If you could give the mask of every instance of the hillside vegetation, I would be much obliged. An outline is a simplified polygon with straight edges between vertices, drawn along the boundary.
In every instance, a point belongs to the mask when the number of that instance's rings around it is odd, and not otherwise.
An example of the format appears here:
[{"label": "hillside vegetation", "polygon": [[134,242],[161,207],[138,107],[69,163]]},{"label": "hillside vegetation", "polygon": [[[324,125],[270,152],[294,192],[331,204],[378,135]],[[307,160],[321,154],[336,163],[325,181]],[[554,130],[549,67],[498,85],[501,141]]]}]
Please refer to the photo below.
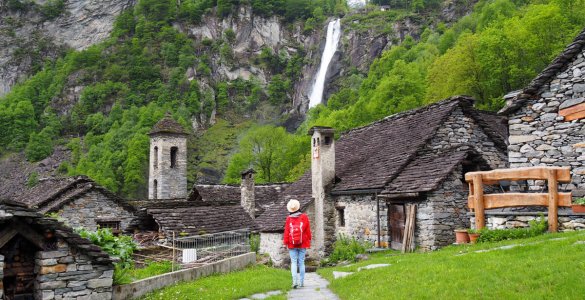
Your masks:
[{"label": "hillside vegetation", "polygon": [[[496,111],[504,105],[502,97],[506,93],[523,87],[550,63],[583,28],[585,21],[585,0],[543,0],[535,1],[513,0],[485,0],[477,3],[472,12],[449,27],[439,24],[436,28],[426,27],[418,42],[408,36],[401,45],[394,46],[372,64],[366,76],[356,73],[343,78],[339,91],[329,98],[326,105],[320,105],[310,110],[306,121],[298,130],[297,135],[305,135],[309,128],[316,125],[333,127],[338,133],[369,123],[395,113],[415,108],[456,95],[471,95],[477,99],[476,106],[481,109]],[[359,26],[359,20],[368,16],[354,15],[343,19],[345,26]],[[310,163],[302,160],[296,169],[306,169]],[[226,181],[234,182],[239,179],[228,172]],[[377,2],[396,5],[400,8],[400,3],[388,1]],[[240,160],[232,160],[230,167],[240,164]],[[381,13],[375,10],[367,14],[373,16]],[[241,155],[251,155],[244,149]]]},{"label": "hillside vegetation", "polygon": [[579,32],[585,23],[585,1],[557,0],[524,1],[520,0],[479,1],[470,15],[464,17],[449,28],[441,25],[436,28],[427,28],[423,33],[419,42],[410,40],[383,53],[382,57],[374,61],[366,78],[351,77],[343,88],[329,99],[327,107],[321,106],[311,110],[306,128],[315,125],[331,126],[341,131],[363,125],[391,114],[425,105],[454,95],[463,94],[475,97],[479,108],[498,111],[503,105],[502,95],[523,87],[552,61]]},{"label": "hillside vegetation", "polygon": [[[237,144],[238,135],[249,127],[245,120],[271,121],[278,118],[289,104],[292,87],[303,65],[304,50],[302,45],[290,45],[291,53],[285,51],[277,53],[266,47],[247,62],[270,74],[265,85],[255,78],[230,80],[218,78],[215,70],[221,67],[231,68],[239,63],[233,48],[237,34],[231,29],[225,29],[220,39],[191,39],[175,27],[197,25],[208,15],[221,19],[237,12],[241,5],[247,5],[258,15],[278,15],[284,24],[317,25],[325,21],[326,16],[346,10],[345,0],[272,0],[268,1],[206,0],[139,0],[135,7],[124,12],[118,17],[109,40],[79,52],[72,51],[56,61],[46,61],[41,71],[12,89],[0,102],[0,155],[10,152],[24,151],[29,161],[39,161],[52,153],[55,144],[66,144],[72,151],[72,161],[61,166],[60,171],[68,175],[85,174],[112,191],[132,197],[140,197],[144,192],[147,173],[149,141],[146,133],[168,111],[186,128],[205,128],[214,124],[227,130],[211,137],[199,132],[190,143],[199,149],[198,141],[211,141],[204,146],[214,145],[226,150],[208,149],[210,153],[220,152],[223,156],[210,157],[207,153],[190,156],[190,179],[195,178],[202,158],[202,165],[217,163],[225,167],[231,146],[226,148],[226,144]],[[24,2],[13,0],[9,9],[24,9]],[[216,121],[217,116],[227,121]],[[313,31],[305,26],[305,32]]]},{"label": "hillside vegetation", "polygon": [[[131,197],[142,197],[145,193],[148,162],[148,131],[167,111],[194,134],[189,143],[189,183],[204,178],[217,182],[238,183],[240,171],[249,167],[257,169],[257,182],[295,181],[310,165],[307,131],[313,125],[332,126],[339,132],[366,124],[391,114],[418,107],[457,94],[467,94],[476,97],[478,107],[495,111],[503,105],[502,95],[525,85],[548,64],[585,25],[585,0],[480,0],[470,14],[449,25],[438,22],[437,11],[441,11],[441,1],[376,1],[381,4],[390,4],[394,9],[383,13],[375,7],[368,8],[365,13],[349,13],[342,18],[343,28],[360,33],[393,34],[392,45],[371,66],[366,75],[356,68],[346,69],[334,82],[336,92],[323,104],[310,110],[305,121],[293,135],[274,125],[286,123],[296,85],[307,63],[306,54],[314,50],[292,41],[278,51],[266,46],[256,52],[235,50],[237,33],[226,28],[217,39],[192,39],[186,32],[211,17],[220,20],[241,12],[242,7],[250,8],[255,15],[269,17],[276,14],[286,30],[308,35],[325,26],[326,17],[347,14],[347,4],[342,0],[214,0],[157,1],[139,0],[136,5],[119,16],[109,40],[82,51],[71,51],[57,61],[46,61],[41,71],[12,89],[0,102],[0,155],[23,151],[30,162],[39,161],[51,154],[55,145],[66,145],[72,152],[72,160],[61,165],[59,171],[67,175],[85,174],[116,193]],[[217,70],[236,70],[242,65],[259,69],[266,78],[228,79]],[[391,25],[398,20],[422,26],[420,35],[401,37]],[[472,6],[475,0],[460,0],[452,2],[462,7]],[[14,5],[9,9],[22,9],[21,5]]]}]

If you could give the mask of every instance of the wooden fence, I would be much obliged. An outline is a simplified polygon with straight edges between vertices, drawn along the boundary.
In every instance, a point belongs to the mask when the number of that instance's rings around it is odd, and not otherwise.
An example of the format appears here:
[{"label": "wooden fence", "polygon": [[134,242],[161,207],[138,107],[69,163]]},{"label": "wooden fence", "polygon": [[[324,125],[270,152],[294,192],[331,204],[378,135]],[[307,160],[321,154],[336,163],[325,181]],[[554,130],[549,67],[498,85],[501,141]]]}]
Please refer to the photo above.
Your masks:
[{"label": "wooden fence", "polygon": [[[485,209],[525,206],[548,206],[548,221],[549,231],[556,232],[558,225],[558,207],[570,207],[572,199],[571,193],[558,193],[558,182],[571,182],[570,167],[525,167],[527,168],[504,169],[500,169],[489,171],[470,172],[465,174],[465,179],[469,185],[468,207],[475,212],[475,221],[476,229],[480,229],[485,227]],[[484,194],[484,185],[498,184],[504,180],[514,181],[527,180],[546,180],[548,185],[548,193],[512,193]]]}]

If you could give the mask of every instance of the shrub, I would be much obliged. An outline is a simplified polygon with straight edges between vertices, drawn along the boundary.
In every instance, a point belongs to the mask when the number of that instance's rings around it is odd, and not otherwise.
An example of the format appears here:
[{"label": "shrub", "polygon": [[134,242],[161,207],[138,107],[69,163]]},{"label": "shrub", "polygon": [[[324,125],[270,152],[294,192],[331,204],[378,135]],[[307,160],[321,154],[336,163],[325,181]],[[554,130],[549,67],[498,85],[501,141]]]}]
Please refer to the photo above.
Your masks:
[{"label": "shrub", "polygon": [[61,15],[65,10],[65,5],[64,0],[50,0],[46,2],[44,2],[46,3],[39,7],[40,11],[40,12],[46,20],[50,20],[55,18]]},{"label": "shrub", "polygon": [[129,282],[128,270],[133,267],[133,262],[132,258],[133,252],[137,249],[137,245],[130,236],[115,236],[109,228],[98,229],[97,231],[93,232],[80,228],[75,231],[82,237],[90,240],[94,244],[102,248],[102,250],[114,258],[119,260],[115,264],[115,269],[113,279],[115,284],[121,284]]},{"label": "shrub", "polygon": [[39,183],[39,174],[36,172],[32,172],[29,176],[27,181],[27,185],[30,189],[31,188],[35,186]]},{"label": "shrub", "polygon": [[251,251],[253,251],[256,253],[260,252],[259,251],[260,245],[260,235],[258,234],[250,234],[249,244],[250,244]]},{"label": "shrub", "polygon": [[350,238],[343,235],[339,235],[334,245],[334,249],[328,259],[328,262],[333,263],[346,260],[347,261],[355,261],[357,254],[365,253],[366,249],[371,247],[370,243],[365,242],[361,242],[354,238]]},{"label": "shrub", "polygon": [[477,241],[478,243],[485,242],[495,242],[504,240],[508,240],[525,238],[537,236],[542,234],[546,232],[548,228],[548,223],[544,217],[540,216],[539,220],[533,220],[529,222],[529,228],[500,229],[491,230],[486,228],[480,230],[481,234]]}]

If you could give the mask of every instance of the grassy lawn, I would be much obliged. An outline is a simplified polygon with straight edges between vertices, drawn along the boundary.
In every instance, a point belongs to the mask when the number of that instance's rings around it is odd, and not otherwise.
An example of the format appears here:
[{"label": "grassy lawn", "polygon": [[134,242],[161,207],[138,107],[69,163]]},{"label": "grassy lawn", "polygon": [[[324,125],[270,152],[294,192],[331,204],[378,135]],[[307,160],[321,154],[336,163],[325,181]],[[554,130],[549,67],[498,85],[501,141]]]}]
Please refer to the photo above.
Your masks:
[{"label": "grassy lawn", "polygon": [[[161,262],[149,262],[144,268],[134,269],[129,270],[128,275],[132,282],[151,277],[171,272],[172,268],[171,261],[163,261]],[[175,270],[177,270],[177,266],[175,266]]]},{"label": "grassy lawn", "polygon": [[[346,266],[321,269],[317,272],[330,281],[330,288],[343,299],[470,299],[474,298],[487,299],[585,299],[585,241],[585,232],[571,232],[569,233],[549,234],[533,238],[484,244],[451,246],[435,252],[402,255],[396,252],[388,252],[372,255],[370,260]],[[333,271],[356,272],[358,267],[374,263],[388,263],[392,266],[369,270],[363,270],[344,278],[333,279]],[[478,250],[495,248],[514,244],[523,244],[519,246],[477,253]]]},{"label": "grassy lawn", "polygon": [[[225,274],[219,274],[203,278],[190,282],[181,283],[156,291],[145,296],[141,299],[225,299],[236,299],[249,296],[256,293],[280,290],[284,293],[290,289],[290,273],[286,270],[270,268],[262,265],[257,265],[244,270]],[[267,298],[272,300],[283,299],[287,299],[283,295]]]}]

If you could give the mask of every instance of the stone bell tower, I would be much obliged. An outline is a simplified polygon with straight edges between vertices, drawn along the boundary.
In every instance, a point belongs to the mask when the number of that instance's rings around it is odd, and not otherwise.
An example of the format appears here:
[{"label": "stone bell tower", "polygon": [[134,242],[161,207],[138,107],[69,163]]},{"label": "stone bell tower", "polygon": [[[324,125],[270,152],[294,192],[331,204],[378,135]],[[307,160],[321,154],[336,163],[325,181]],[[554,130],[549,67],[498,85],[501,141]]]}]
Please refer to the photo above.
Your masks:
[{"label": "stone bell tower", "polygon": [[164,118],[154,125],[152,129],[148,134],[150,137],[150,153],[149,176],[149,199],[174,199],[187,197],[187,140],[188,134],[180,124],[171,117],[170,113],[167,113]]}]

